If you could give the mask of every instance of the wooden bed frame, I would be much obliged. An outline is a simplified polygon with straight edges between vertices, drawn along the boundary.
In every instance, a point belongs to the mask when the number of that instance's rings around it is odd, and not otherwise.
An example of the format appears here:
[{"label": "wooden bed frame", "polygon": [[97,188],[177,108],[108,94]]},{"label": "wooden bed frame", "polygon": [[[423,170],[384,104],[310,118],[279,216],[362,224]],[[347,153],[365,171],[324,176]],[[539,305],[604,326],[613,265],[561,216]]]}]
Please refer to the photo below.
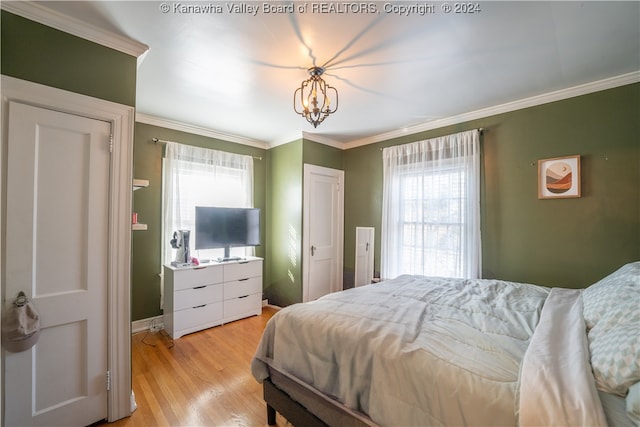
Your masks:
[{"label": "wooden bed frame", "polygon": [[267,421],[269,425],[276,425],[276,412],[278,412],[294,426],[317,427],[335,426],[356,427],[377,427],[378,425],[365,415],[346,407],[336,400],[324,395],[298,379],[269,366],[270,377],[263,381],[264,398],[267,404]]}]

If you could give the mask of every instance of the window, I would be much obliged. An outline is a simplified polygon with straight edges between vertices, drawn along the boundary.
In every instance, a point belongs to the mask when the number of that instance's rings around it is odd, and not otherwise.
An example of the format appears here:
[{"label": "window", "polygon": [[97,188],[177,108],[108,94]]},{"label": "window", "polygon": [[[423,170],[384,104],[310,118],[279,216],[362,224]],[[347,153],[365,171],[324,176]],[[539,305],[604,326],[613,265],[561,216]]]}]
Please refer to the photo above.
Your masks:
[{"label": "window", "polygon": [[[221,257],[224,253],[224,249],[217,249],[194,251],[195,219],[195,206],[253,207],[253,157],[174,143],[167,143],[163,171],[164,176],[163,193],[163,263],[169,263],[174,260],[174,251],[169,243],[175,230],[191,230],[190,246],[191,256],[208,259]],[[253,248],[233,248],[231,254],[241,256],[253,254]]]},{"label": "window", "polygon": [[402,256],[400,260],[400,271],[418,271],[422,274],[441,276],[459,275],[457,271],[460,244],[462,237],[464,218],[464,212],[461,206],[465,201],[460,189],[464,182],[464,177],[454,169],[421,173],[409,172],[400,176],[402,196],[401,212],[402,230]]},{"label": "window", "polygon": [[481,268],[480,247],[479,180],[479,153],[478,130],[410,144],[387,148],[383,152],[384,170],[382,244],[382,274],[386,279],[402,274],[414,274],[449,277],[479,277]]}]

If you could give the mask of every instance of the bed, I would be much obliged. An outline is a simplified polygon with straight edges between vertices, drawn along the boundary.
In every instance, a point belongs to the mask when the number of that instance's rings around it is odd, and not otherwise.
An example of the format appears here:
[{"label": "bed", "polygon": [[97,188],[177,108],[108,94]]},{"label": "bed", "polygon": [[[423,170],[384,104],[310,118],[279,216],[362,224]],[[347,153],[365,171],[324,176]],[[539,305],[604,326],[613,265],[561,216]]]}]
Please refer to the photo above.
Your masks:
[{"label": "bed", "polygon": [[529,284],[487,279],[473,280],[407,276],[331,294],[309,303],[295,304],[281,310],[269,320],[251,365],[253,377],[263,384],[269,425],[274,425],[276,410],[296,426],[456,426],[469,425],[550,426],[555,425],[624,426],[639,425],[640,415],[640,262],[628,264],[584,290],[549,288]]}]

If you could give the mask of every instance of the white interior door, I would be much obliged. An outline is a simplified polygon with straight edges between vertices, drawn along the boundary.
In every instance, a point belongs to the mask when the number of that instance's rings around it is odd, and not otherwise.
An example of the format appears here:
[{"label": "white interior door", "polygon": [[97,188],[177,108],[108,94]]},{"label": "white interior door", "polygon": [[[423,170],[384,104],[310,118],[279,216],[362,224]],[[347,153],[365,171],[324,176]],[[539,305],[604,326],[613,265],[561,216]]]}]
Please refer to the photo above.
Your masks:
[{"label": "white interior door", "polygon": [[5,354],[5,425],[51,425],[82,426],[107,418],[107,286],[109,247],[108,243],[109,217],[110,123],[22,104],[11,101],[9,109],[7,164],[6,246],[2,249],[6,256],[6,300],[9,305],[21,290],[32,300],[40,314],[42,331],[38,343],[26,352]]},{"label": "white interior door", "polygon": [[374,272],[374,227],[356,227],[356,243],[355,266],[355,273],[354,286],[360,286],[372,283]]},{"label": "white interior door", "polygon": [[305,164],[304,171],[303,246],[306,250],[303,254],[303,301],[310,301],[332,292],[342,290],[343,216],[343,193],[342,189],[344,178],[344,171]]}]

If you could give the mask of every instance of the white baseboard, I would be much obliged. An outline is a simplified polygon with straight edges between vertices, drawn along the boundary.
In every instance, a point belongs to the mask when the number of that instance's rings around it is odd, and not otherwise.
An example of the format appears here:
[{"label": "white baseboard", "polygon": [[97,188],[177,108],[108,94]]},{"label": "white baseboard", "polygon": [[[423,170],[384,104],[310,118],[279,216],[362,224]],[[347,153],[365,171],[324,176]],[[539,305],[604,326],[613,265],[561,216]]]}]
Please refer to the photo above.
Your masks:
[{"label": "white baseboard", "polygon": [[[143,332],[149,330],[153,331],[157,331],[164,328],[163,321],[163,315],[153,317],[139,320],[131,322],[131,330],[132,334]],[[264,299],[266,300],[262,300],[262,306],[264,307],[268,306],[278,310],[282,308],[271,304],[268,304],[268,300]]]},{"label": "white baseboard", "polygon": [[163,329],[164,325],[163,324],[163,316],[162,315],[144,319],[139,320],[131,322],[131,328],[132,334],[149,330],[156,330]]}]

